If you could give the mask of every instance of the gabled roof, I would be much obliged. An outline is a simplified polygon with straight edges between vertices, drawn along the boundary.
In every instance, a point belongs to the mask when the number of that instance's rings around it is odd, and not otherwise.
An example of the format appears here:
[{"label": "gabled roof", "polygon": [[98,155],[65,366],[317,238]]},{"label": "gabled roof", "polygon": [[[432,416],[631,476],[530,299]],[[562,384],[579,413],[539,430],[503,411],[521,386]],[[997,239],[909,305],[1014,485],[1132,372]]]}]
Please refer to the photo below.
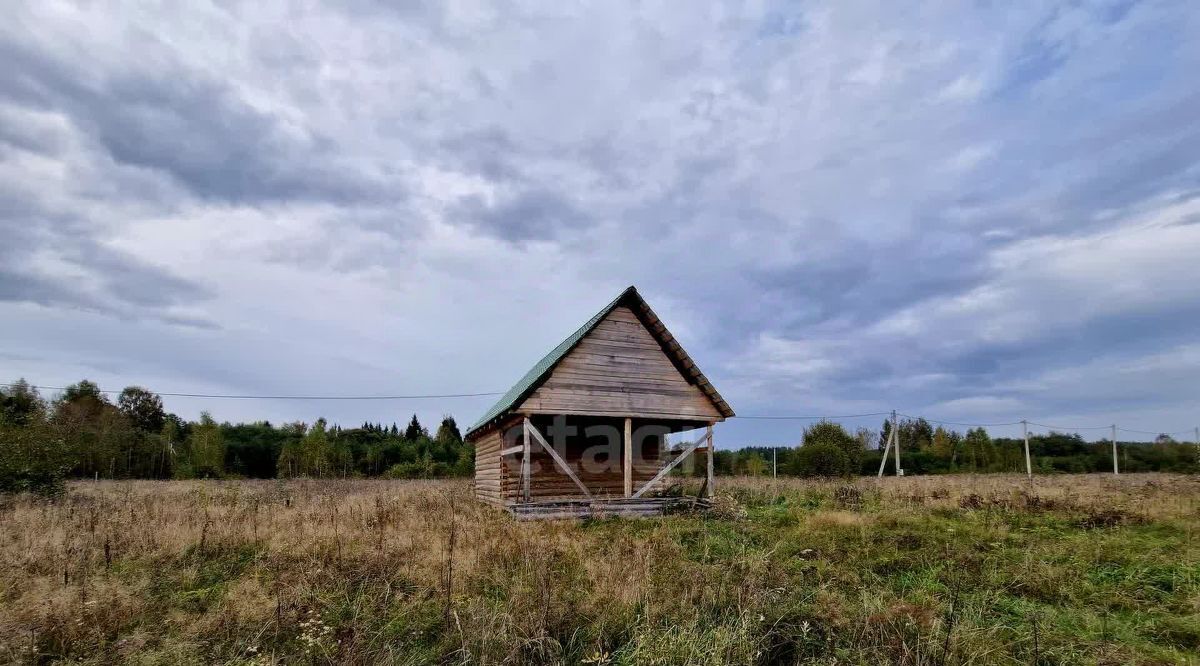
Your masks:
[{"label": "gabled roof", "polygon": [[703,392],[725,419],[734,416],[734,412],[700,370],[633,286],[630,286],[541,359],[481,417],[464,433],[467,437],[518,406],[532,393],[571,350],[616,308],[623,305],[630,308],[645,325],[683,376]]}]

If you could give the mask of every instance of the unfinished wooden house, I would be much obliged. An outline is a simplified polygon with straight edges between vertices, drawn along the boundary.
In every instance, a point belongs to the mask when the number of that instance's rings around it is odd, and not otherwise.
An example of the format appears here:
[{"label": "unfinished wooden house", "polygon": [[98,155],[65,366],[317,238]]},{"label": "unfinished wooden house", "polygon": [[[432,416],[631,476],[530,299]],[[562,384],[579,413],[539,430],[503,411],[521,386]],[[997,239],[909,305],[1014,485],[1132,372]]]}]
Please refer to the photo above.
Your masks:
[{"label": "unfinished wooden house", "polygon": [[[695,452],[703,452],[707,473],[703,488],[712,495],[712,425],[735,414],[632,285],[539,361],[468,430],[465,437],[476,447],[475,487],[478,498],[522,517],[561,517],[611,514],[660,515],[669,501],[652,496],[669,472]],[[669,451],[667,434],[703,428],[703,435],[690,443]]]}]

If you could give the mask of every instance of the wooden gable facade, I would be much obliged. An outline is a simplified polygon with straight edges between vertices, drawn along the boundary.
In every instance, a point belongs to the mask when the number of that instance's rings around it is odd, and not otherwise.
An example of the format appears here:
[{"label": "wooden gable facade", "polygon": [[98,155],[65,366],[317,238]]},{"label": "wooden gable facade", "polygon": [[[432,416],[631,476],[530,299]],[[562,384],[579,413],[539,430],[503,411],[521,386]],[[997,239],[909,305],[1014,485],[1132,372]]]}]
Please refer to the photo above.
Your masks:
[{"label": "wooden gable facade", "polygon": [[[706,487],[711,494],[712,425],[734,415],[732,410],[633,287],[629,288],[542,359],[465,434],[476,450],[476,494],[481,500],[530,516],[540,507],[550,507],[553,514],[581,515],[614,507],[644,512],[656,510],[649,494],[661,483],[667,472],[693,452],[704,451],[709,470]],[[668,451],[667,434],[704,427],[704,435],[675,456]]]}]

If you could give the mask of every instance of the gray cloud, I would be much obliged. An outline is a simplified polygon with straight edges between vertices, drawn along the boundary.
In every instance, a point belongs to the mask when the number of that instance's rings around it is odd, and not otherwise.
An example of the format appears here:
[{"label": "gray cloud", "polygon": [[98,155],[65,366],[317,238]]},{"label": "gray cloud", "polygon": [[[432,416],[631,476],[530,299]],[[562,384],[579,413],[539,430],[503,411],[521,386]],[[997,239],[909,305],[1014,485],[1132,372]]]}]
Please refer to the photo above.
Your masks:
[{"label": "gray cloud", "polygon": [[[141,67],[108,73],[102,80],[86,82],[84,63],[66,63],[32,46],[0,43],[0,56],[14,65],[0,79],[0,98],[39,109],[63,113],[117,163],[164,173],[197,197],[232,202],[315,199],[343,203],[368,199],[389,199],[401,196],[397,185],[372,176],[337,152],[330,140],[303,127],[286,129],[283,120],[249,106],[230,85],[167,59],[162,69],[147,72]],[[52,145],[25,144],[30,147],[52,149]],[[4,135],[20,134],[8,128]]]},{"label": "gray cloud", "polygon": [[[1200,398],[1184,374],[1164,369],[1174,349],[1186,367],[1200,314],[1194,306],[1196,201],[1200,201],[1200,127],[1192,120],[1200,91],[1200,19],[1185,2],[1058,7],[948,6],[921,12],[830,3],[799,7],[642,6],[515,7],[484,2],[474,6],[352,4],[336,8],[237,3],[217,10],[73,7],[51,15],[34,3],[17,7],[0,40],[0,234],[0,310],[28,329],[9,338],[11,371],[73,372],[35,359],[96,355],[92,366],[120,381],[125,366],[179,389],[198,382],[239,392],[299,388],[473,391],[499,389],[625,285],[636,283],[740,413],[857,412],[906,405],[991,421],[1035,414],[1087,417],[1135,404],[1156,418],[1186,418],[1175,397]],[[798,424],[729,423],[732,441],[792,441]],[[141,337],[126,345],[100,345],[72,332],[84,324]],[[1123,367],[1128,389],[1097,392],[1103,358]],[[313,418],[282,404],[270,418]],[[377,417],[347,405],[346,420]]]},{"label": "gray cloud", "polygon": [[0,301],[31,302],[43,305],[72,305],[81,306],[91,304],[61,283],[53,280],[7,270],[0,270]]},{"label": "gray cloud", "polygon": [[[0,301],[33,303],[48,307],[64,307],[95,311],[123,318],[151,317],[187,326],[215,327],[215,323],[200,317],[184,317],[165,313],[171,306],[191,304],[212,298],[214,293],[199,283],[176,276],[167,270],[124,253],[103,247],[86,236],[73,238],[66,235],[51,233],[38,240],[7,233],[8,242],[0,255],[5,267],[0,269]],[[40,267],[24,257],[39,249],[44,251],[52,248],[63,264],[58,268]],[[66,266],[73,267],[64,273]]]},{"label": "gray cloud", "polygon": [[515,242],[535,240],[553,240],[587,225],[591,218],[561,195],[550,190],[536,189],[505,197],[497,204],[489,204],[478,196],[467,197],[451,208],[448,217],[452,221],[470,226],[482,232]]}]

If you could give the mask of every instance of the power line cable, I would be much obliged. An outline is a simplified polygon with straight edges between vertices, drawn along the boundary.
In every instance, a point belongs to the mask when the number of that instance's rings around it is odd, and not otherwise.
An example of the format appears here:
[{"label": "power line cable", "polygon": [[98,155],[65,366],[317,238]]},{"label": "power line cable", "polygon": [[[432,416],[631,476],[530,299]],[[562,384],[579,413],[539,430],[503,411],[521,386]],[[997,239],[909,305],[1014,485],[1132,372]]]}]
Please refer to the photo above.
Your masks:
[{"label": "power line cable", "polygon": [[923,419],[931,423],[942,425],[954,425],[970,427],[996,427],[1020,425],[1022,421],[997,423],[972,423],[948,421],[940,420],[924,417],[915,416],[898,412],[896,415],[911,419]]},{"label": "power line cable", "polygon": [[732,418],[740,419],[773,420],[824,420],[843,419],[886,416],[890,414],[889,412],[876,412],[872,413],[841,415],[739,415]]},{"label": "power line cable", "polygon": [[1112,425],[1098,426],[1072,426],[1050,425],[1029,421],[1027,424],[1047,428],[1051,430],[1069,431],[1086,430],[1101,430],[1110,429]]},{"label": "power line cable", "polygon": [[1170,432],[1159,432],[1139,430],[1123,428],[1118,426],[1117,430],[1124,432],[1157,436],[1160,435],[1165,435],[1172,436],[1193,434],[1193,431],[1189,430]]},{"label": "power line cable", "polygon": [[[392,400],[417,399],[441,399],[492,396],[501,395],[505,392],[448,393],[444,394],[377,395],[357,396],[276,395],[220,394],[165,392],[155,392],[158,396],[216,399],[230,399],[297,400]],[[65,391],[67,387],[61,387],[29,385],[33,389]],[[118,394],[122,391],[98,389],[98,392],[106,394]],[[2,386],[12,387],[17,385],[9,383]]]}]

